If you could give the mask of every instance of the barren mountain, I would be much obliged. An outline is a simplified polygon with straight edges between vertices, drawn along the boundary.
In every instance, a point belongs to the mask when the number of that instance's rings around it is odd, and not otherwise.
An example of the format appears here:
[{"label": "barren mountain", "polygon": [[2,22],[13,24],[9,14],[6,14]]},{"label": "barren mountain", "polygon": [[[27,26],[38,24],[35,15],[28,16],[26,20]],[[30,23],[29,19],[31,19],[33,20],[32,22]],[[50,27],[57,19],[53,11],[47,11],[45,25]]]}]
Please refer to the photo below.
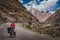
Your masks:
[{"label": "barren mountain", "polygon": [[[23,23],[23,24],[30,24],[33,25],[33,24],[37,26],[37,25],[39,25],[39,21],[36,19],[36,17],[33,16],[32,14],[26,10],[26,8],[18,0],[0,0],[0,13],[2,14],[0,15],[1,17],[0,18],[1,19],[0,22],[10,22],[10,21],[17,21]],[[6,21],[3,21],[6,20]],[[5,18],[5,19],[4,19]],[[4,19],[4,20],[3,20]]]}]

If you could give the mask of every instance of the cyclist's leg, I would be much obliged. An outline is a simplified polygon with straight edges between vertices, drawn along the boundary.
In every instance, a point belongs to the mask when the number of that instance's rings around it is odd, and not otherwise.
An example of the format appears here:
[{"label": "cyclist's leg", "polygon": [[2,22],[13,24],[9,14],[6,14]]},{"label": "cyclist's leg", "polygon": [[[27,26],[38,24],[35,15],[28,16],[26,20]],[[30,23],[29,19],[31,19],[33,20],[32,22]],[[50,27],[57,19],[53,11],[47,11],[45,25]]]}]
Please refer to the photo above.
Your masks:
[{"label": "cyclist's leg", "polygon": [[14,35],[16,38],[16,33],[14,29],[16,28],[13,28]]}]

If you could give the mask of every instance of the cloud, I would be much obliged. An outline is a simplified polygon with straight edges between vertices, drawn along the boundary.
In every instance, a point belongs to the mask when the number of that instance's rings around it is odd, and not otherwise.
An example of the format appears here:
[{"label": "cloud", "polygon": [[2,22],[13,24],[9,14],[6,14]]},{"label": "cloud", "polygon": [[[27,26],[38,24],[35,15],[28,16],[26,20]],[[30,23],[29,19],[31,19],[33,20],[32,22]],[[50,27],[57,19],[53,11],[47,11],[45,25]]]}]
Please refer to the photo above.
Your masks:
[{"label": "cloud", "polygon": [[41,10],[50,10],[50,7],[55,6],[58,0],[50,0],[46,1],[43,1],[39,3],[42,5],[39,6]]},{"label": "cloud", "polygon": [[19,0],[19,2],[23,3],[23,0]]},{"label": "cloud", "polygon": [[22,6],[24,6],[28,9],[26,10],[30,10],[32,8],[30,6],[24,5]]},{"label": "cloud", "polygon": [[36,2],[32,1],[28,2],[30,3],[24,4],[24,5],[27,9],[28,10],[32,8],[35,8],[41,10],[45,10],[43,11],[48,10],[50,10],[50,7],[55,6],[58,1],[59,0],[46,0],[48,1],[45,0],[41,2],[38,2],[41,4],[37,5],[36,6]]}]

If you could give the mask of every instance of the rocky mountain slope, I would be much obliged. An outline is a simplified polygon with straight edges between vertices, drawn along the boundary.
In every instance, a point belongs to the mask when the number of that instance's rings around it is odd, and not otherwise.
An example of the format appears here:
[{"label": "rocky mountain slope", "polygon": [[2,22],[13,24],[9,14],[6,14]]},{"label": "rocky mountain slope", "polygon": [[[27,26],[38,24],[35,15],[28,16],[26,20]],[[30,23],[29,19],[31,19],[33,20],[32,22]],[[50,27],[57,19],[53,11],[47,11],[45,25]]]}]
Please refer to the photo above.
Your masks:
[{"label": "rocky mountain slope", "polygon": [[57,23],[55,24],[60,23],[59,19],[60,21],[60,9],[58,9],[58,10],[45,21],[48,23]]},{"label": "rocky mountain slope", "polygon": [[44,26],[42,34],[43,33],[52,35],[56,37],[60,37],[60,9],[57,10],[57,11],[46,20],[45,24],[43,24]]},{"label": "rocky mountain slope", "polygon": [[[17,21],[24,24],[24,25],[28,25],[29,24],[33,26],[33,25],[38,26],[39,26],[39,20],[36,19],[36,17],[34,17],[31,13],[27,11],[25,7],[17,0],[0,0],[0,10],[1,18],[0,16],[1,21],[0,22],[3,22],[3,19],[6,20],[5,22],[16,21]],[[6,19],[4,19],[4,18],[5,18]]]}]

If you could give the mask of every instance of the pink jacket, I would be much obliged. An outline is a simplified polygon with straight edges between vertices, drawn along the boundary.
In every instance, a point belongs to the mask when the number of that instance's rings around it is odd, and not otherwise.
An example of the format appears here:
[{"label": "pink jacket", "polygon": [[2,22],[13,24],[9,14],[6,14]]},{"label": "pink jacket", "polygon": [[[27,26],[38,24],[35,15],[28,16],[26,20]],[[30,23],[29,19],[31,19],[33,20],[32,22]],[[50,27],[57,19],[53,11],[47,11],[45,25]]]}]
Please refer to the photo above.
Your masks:
[{"label": "pink jacket", "polygon": [[15,28],[15,24],[13,23],[12,22],[11,27]]}]

